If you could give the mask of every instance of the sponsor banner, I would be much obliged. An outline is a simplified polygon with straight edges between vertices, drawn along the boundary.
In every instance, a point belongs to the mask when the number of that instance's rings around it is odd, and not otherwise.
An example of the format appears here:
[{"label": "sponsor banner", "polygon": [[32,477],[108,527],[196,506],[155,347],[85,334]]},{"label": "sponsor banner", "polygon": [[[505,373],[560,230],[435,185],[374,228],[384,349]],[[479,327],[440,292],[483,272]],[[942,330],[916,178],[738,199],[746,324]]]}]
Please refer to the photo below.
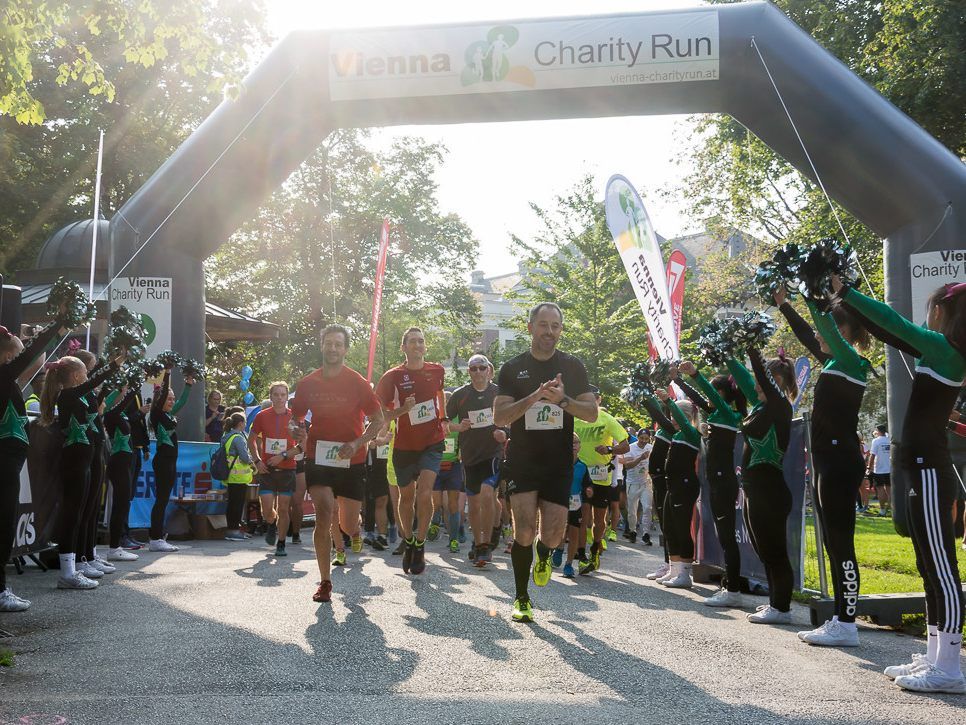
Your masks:
[{"label": "sponsor banner", "polygon": [[910,256],[911,294],[911,306],[912,320],[918,325],[925,325],[927,300],[935,290],[945,284],[966,282],[966,249],[956,249],[914,254]]},{"label": "sponsor banner", "polygon": [[811,364],[808,356],[802,356],[797,358],[794,366],[798,391],[798,394],[793,404],[793,411],[796,411],[803,396],[811,374]]},{"label": "sponsor banner", "polygon": [[375,279],[373,306],[371,320],[367,369],[367,381],[371,383],[374,366],[378,329],[378,324],[380,316],[383,285],[387,261],[389,240],[389,220],[385,219],[382,226]]},{"label": "sponsor banner", "polygon": [[666,272],[658,240],[646,211],[636,191],[627,179],[619,175],[613,175],[607,183],[605,195],[605,207],[607,222],[641,308],[647,325],[650,343],[660,359],[674,360],[678,358],[678,346],[672,310],[668,292]]},{"label": "sponsor banner", "polygon": [[[184,441],[180,441],[178,446],[177,473],[165,519],[177,505],[173,500],[185,494],[197,495],[206,493],[212,486],[212,478],[209,471],[211,458],[220,444]],[[134,489],[129,518],[129,528],[149,528],[151,510],[156,499],[156,486],[154,472],[151,464],[156,448],[155,440],[150,442],[151,459],[143,463],[138,479],[134,483]],[[211,501],[202,503],[191,503],[189,513],[212,515],[225,513],[227,504],[223,501]]]},{"label": "sponsor banner", "polygon": [[433,96],[718,80],[719,74],[719,32],[717,11],[662,13],[553,20],[530,20],[504,24],[484,23],[452,26],[410,27],[391,29],[335,31],[330,35],[329,90],[332,101]]},{"label": "sponsor banner", "polygon": [[[792,495],[792,508],[786,522],[786,535],[789,559],[793,569],[795,589],[801,590],[803,583],[804,553],[804,515],[806,479],[805,425],[803,419],[793,419],[789,444],[784,460],[784,477]],[[724,570],[724,556],[718,541],[710,505],[710,494],[702,454],[698,467],[701,484],[701,493],[697,506],[699,520],[696,524],[697,562]],[[767,577],[763,565],[755,552],[743,517],[744,493],[740,488],[736,505],[736,532],[741,556],[742,576],[766,583]],[[740,468],[743,440],[739,433],[735,450],[735,469]]]},{"label": "sponsor banner", "polygon": [[679,250],[674,250],[669,257],[666,272],[667,284],[674,322],[675,338],[679,346],[683,311],[684,286],[687,267],[686,256]]}]

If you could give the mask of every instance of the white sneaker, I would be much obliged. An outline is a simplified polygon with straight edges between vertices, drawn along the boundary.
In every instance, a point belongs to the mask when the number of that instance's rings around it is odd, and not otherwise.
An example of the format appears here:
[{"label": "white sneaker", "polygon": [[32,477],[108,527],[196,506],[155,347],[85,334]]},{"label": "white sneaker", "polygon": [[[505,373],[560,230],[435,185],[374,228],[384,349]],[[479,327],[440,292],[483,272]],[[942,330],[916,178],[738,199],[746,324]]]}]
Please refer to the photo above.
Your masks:
[{"label": "white sneaker", "polygon": [[0,612],[16,612],[25,611],[29,608],[31,603],[29,600],[23,599],[17,596],[7,587],[0,594]]},{"label": "white sneaker", "polygon": [[741,592],[732,592],[726,589],[722,588],[718,592],[704,600],[703,604],[710,607],[741,608],[748,606],[745,598]]},{"label": "white sneaker", "polygon": [[910,675],[916,673],[930,664],[925,654],[912,654],[912,663],[890,666],[884,669],[883,674],[891,679],[896,679],[897,677]]},{"label": "white sneaker", "polygon": [[857,630],[854,625],[850,627],[836,620],[829,620],[824,626],[812,631],[799,634],[801,640],[809,645],[840,647],[852,647],[860,645]]},{"label": "white sneaker", "polygon": [[832,622],[832,620],[826,620],[823,624],[816,628],[812,630],[799,631],[797,635],[800,640],[804,642],[806,641],[805,637],[815,633],[824,632],[826,629]]},{"label": "white sneaker", "polygon": [[99,579],[104,576],[104,572],[94,566],[83,557],[79,562],[76,563],[76,571],[89,579]]},{"label": "white sneaker", "polygon": [[646,579],[654,581],[668,575],[670,569],[668,564],[664,563],[659,569],[646,575]]},{"label": "white sneaker", "polygon": [[72,577],[58,577],[57,584],[57,589],[69,589],[86,590],[98,588],[98,582],[88,578],[78,570]]},{"label": "white sneaker", "polygon": [[116,572],[116,568],[105,560],[94,558],[96,559],[89,564],[95,568],[106,574],[108,574]]},{"label": "white sneaker", "polygon": [[895,684],[903,689],[920,692],[933,693],[966,694],[966,680],[962,673],[952,674],[946,672],[931,664],[927,664],[915,672],[907,675],[896,677]]},{"label": "white sneaker", "polygon": [[792,623],[792,616],[790,611],[784,613],[769,605],[764,605],[755,612],[747,615],[747,619],[752,623],[769,624],[788,624]]},{"label": "white sneaker", "polygon": [[681,570],[676,575],[663,578],[659,580],[659,583],[668,588],[683,588],[690,589],[693,583],[690,573],[686,570]]},{"label": "white sneaker", "polygon": [[152,539],[149,542],[149,551],[154,552],[175,552],[179,550],[178,547],[169,543],[164,539],[160,539],[156,540]]},{"label": "white sneaker", "polygon": [[108,561],[135,561],[139,559],[138,555],[132,552],[126,550],[120,547],[108,551]]}]

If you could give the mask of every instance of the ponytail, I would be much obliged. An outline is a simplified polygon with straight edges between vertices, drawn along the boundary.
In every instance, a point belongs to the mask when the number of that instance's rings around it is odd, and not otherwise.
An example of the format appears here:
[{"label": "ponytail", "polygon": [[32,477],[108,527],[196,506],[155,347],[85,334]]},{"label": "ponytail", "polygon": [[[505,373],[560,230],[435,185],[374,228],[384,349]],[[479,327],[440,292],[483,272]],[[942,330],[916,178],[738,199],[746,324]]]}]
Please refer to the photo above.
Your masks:
[{"label": "ponytail", "polygon": [[80,368],[85,367],[83,362],[76,357],[64,356],[58,360],[45,365],[46,374],[40,398],[40,423],[44,426],[50,426],[54,421],[54,412],[59,394],[67,385],[73,372]]},{"label": "ponytail", "polygon": [[778,384],[789,400],[794,400],[798,395],[798,389],[793,362],[785,354],[783,349],[781,349],[778,356],[767,361],[766,368]]},{"label": "ponytail", "polygon": [[732,376],[720,374],[711,379],[711,384],[719,393],[724,401],[734,406],[735,410],[743,417],[747,414],[747,399]]}]

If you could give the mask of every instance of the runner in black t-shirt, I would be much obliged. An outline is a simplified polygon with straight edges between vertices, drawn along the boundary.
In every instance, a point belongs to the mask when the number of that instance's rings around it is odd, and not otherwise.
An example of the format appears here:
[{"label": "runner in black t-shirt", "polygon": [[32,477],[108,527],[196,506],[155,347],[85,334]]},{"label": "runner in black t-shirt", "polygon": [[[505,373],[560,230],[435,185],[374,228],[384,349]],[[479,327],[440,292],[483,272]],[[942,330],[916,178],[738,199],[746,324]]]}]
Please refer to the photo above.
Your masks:
[{"label": "runner in black t-shirt", "polygon": [[[511,427],[508,457],[510,475],[507,485],[514,526],[514,543],[511,553],[516,589],[512,618],[516,621],[533,621],[533,611],[527,592],[535,538],[538,560],[533,570],[534,583],[545,587],[551,573],[550,553],[563,539],[566,527],[573,471],[573,418],[595,421],[598,413],[594,395],[590,390],[585,367],[577,358],[556,349],[563,327],[563,314],[555,303],[539,303],[530,310],[528,330],[531,336],[530,350],[506,362],[499,373],[497,397],[494,402],[494,425]],[[536,518],[539,509],[541,520],[540,537],[536,536]]]}]

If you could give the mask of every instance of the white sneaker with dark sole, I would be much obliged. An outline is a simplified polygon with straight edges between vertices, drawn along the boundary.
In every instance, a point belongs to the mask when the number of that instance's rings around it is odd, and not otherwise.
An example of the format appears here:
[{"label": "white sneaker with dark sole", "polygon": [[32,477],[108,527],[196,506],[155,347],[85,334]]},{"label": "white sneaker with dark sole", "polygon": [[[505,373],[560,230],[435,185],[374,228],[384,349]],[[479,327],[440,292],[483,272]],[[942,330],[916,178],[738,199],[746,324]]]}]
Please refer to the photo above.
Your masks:
[{"label": "white sneaker with dark sole", "polygon": [[911,674],[897,677],[894,681],[896,685],[905,690],[928,693],[966,694],[966,680],[962,673],[952,674],[946,672],[931,664],[927,663],[924,667]]},{"label": "white sneaker with dark sole", "polygon": [[132,552],[119,547],[118,548],[109,550],[107,559],[110,561],[135,561],[139,559],[138,555]]},{"label": "white sneaker with dark sole", "polygon": [[849,627],[836,620],[829,620],[824,626],[812,631],[799,634],[801,640],[809,645],[837,647],[852,647],[860,645],[856,625]]},{"label": "white sneaker with dark sole", "polygon": [[883,674],[891,679],[895,679],[898,677],[914,674],[927,666],[929,662],[926,655],[917,653],[912,655],[912,663],[891,666],[887,667],[883,670]]},{"label": "white sneaker with dark sole", "polygon": [[76,572],[72,577],[58,577],[57,584],[57,589],[91,590],[98,587],[99,583],[88,578],[80,572]]},{"label": "white sneaker with dark sole", "polygon": [[31,605],[31,601],[16,596],[8,587],[0,593],[0,612],[15,612],[26,611]]},{"label": "white sneaker with dark sole", "polygon": [[717,592],[704,600],[703,604],[710,607],[733,608],[743,608],[747,606],[747,602],[744,596],[741,592],[732,592],[726,589],[721,589]]},{"label": "white sneaker with dark sole", "polygon": [[765,624],[792,624],[792,616],[790,611],[784,612],[778,610],[770,605],[764,605],[755,612],[747,615],[747,619],[752,623]]}]

